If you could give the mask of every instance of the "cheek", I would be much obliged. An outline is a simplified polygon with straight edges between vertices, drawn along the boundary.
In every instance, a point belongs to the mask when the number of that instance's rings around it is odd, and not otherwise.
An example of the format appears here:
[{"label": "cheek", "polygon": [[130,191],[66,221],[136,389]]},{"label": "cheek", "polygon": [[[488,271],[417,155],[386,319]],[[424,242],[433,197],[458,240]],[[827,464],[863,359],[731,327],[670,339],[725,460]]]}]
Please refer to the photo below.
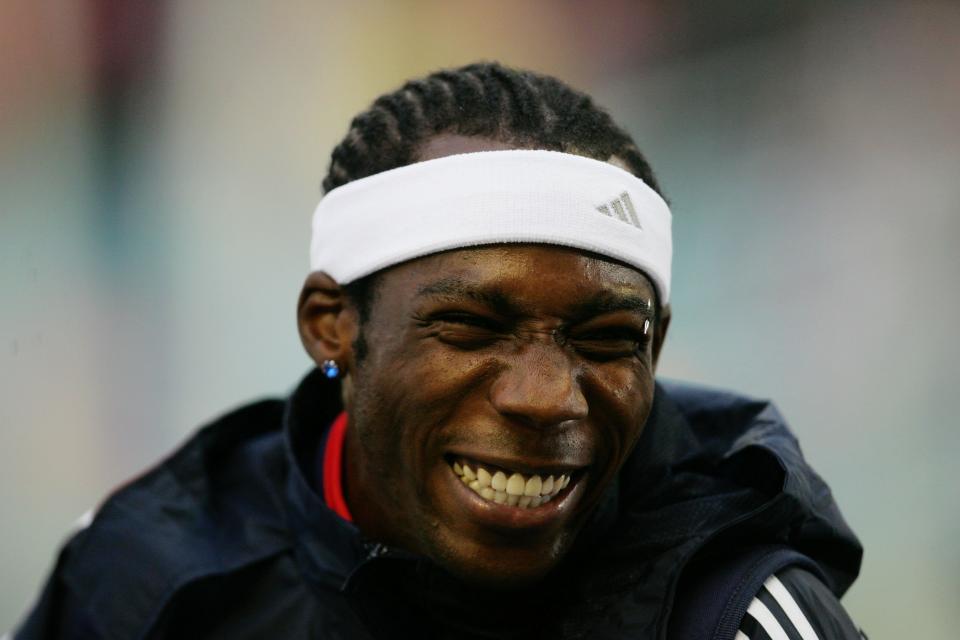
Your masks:
[{"label": "cheek", "polygon": [[652,377],[642,362],[632,366],[608,366],[597,369],[584,379],[591,412],[595,417],[595,423],[600,432],[601,448],[608,457],[617,463],[622,462],[633,447],[641,432],[652,405],[654,386]]},{"label": "cheek", "polygon": [[462,408],[463,403],[475,398],[482,398],[487,381],[497,366],[494,359],[476,352],[456,351],[439,344],[421,343],[410,348],[398,358],[403,362],[404,377],[410,382],[409,397],[405,408],[430,424],[436,425],[443,424]]},{"label": "cheek", "polygon": [[446,425],[453,424],[458,413],[476,397],[482,397],[483,383],[488,362],[475,354],[463,352],[459,353],[419,343],[392,350],[383,349],[366,360],[356,376],[353,407],[364,449],[376,459],[385,476],[393,477],[402,476],[406,485],[413,478],[421,492],[425,480],[423,470],[431,468],[444,450]]},{"label": "cheek", "polygon": [[643,410],[644,406],[649,404],[653,391],[653,375],[646,359],[642,360],[634,360],[622,363],[609,363],[591,370],[588,376],[591,384],[605,405],[625,417],[629,414],[635,415]]}]

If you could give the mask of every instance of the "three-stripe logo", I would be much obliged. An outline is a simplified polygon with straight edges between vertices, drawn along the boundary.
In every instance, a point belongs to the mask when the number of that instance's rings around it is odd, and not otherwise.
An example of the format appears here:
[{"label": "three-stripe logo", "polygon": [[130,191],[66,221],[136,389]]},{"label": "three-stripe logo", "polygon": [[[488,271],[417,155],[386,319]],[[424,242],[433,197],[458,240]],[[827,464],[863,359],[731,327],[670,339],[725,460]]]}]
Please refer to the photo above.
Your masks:
[{"label": "three-stripe logo", "polygon": [[630,224],[638,229],[642,230],[642,227],[631,199],[628,193],[625,191],[614,199],[596,207],[597,210],[604,215]]}]

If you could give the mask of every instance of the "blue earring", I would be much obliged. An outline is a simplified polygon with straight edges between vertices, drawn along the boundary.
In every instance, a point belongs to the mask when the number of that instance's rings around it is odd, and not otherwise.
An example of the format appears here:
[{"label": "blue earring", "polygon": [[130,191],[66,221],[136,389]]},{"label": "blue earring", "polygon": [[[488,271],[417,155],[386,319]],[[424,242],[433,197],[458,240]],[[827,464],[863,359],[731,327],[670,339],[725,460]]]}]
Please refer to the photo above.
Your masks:
[{"label": "blue earring", "polygon": [[324,361],[323,361],[320,367],[324,375],[329,379],[334,379],[338,377],[340,373],[340,370],[335,360],[329,359]]}]

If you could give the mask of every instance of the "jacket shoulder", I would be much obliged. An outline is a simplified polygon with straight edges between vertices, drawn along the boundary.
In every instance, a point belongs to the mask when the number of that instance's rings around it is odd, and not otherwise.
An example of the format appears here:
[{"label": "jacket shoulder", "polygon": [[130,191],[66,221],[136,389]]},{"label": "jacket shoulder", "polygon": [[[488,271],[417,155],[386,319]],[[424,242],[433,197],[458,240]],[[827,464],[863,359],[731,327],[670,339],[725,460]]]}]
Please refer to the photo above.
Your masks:
[{"label": "jacket shoulder", "polygon": [[42,595],[15,638],[142,637],[174,594],[184,585],[210,575],[233,571],[285,549],[281,495],[286,469],[281,424],[285,404],[278,400],[263,400],[230,412],[197,432],[166,459],[114,492],[101,506],[90,524],[72,537],[64,547]]},{"label": "jacket shoulder", "polygon": [[740,634],[748,640],[765,640],[769,638],[783,637],[818,638],[822,640],[861,640],[865,637],[855,624],[837,597],[818,577],[801,567],[793,566],[769,576],[750,604],[740,627]]},{"label": "jacket shoulder", "polygon": [[764,521],[753,522],[754,529],[764,529],[765,540],[784,542],[815,560],[824,571],[827,585],[837,594],[843,594],[858,574],[862,553],[860,543],[845,521],[827,485],[806,461],[796,437],[778,410],[770,401],[687,383],[659,380],[657,393],[661,394],[666,413],[672,412],[681,418],[671,423],[689,430],[689,442],[680,460],[692,468],[688,461],[696,459],[696,469],[731,479],[741,486],[750,487],[779,502],[780,519],[767,515]]}]

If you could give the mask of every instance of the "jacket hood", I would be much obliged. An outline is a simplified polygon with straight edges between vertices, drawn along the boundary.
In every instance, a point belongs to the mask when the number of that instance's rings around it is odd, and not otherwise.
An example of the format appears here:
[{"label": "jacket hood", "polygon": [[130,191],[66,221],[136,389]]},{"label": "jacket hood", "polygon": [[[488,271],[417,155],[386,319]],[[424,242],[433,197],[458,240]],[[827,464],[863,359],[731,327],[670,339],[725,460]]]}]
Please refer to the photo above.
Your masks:
[{"label": "jacket hood", "polygon": [[[798,441],[773,403],[693,385],[665,381],[662,385],[663,412],[682,418],[686,428],[666,416],[655,429],[662,429],[662,423],[672,423],[688,433],[683,438],[690,446],[668,465],[676,476],[706,474],[714,478],[720,491],[729,482],[748,487],[767,497],[762,513],[737,523],[731,533],[749,540],[754,538],[785,543],[808,556],[820,565],[831,588],[838,597],[845,593],[858,575],[862,557],[862,547],[843,517],[828,486],[804,459]],[[640,451],[640,456],[655,457],[648,440]]]}]

